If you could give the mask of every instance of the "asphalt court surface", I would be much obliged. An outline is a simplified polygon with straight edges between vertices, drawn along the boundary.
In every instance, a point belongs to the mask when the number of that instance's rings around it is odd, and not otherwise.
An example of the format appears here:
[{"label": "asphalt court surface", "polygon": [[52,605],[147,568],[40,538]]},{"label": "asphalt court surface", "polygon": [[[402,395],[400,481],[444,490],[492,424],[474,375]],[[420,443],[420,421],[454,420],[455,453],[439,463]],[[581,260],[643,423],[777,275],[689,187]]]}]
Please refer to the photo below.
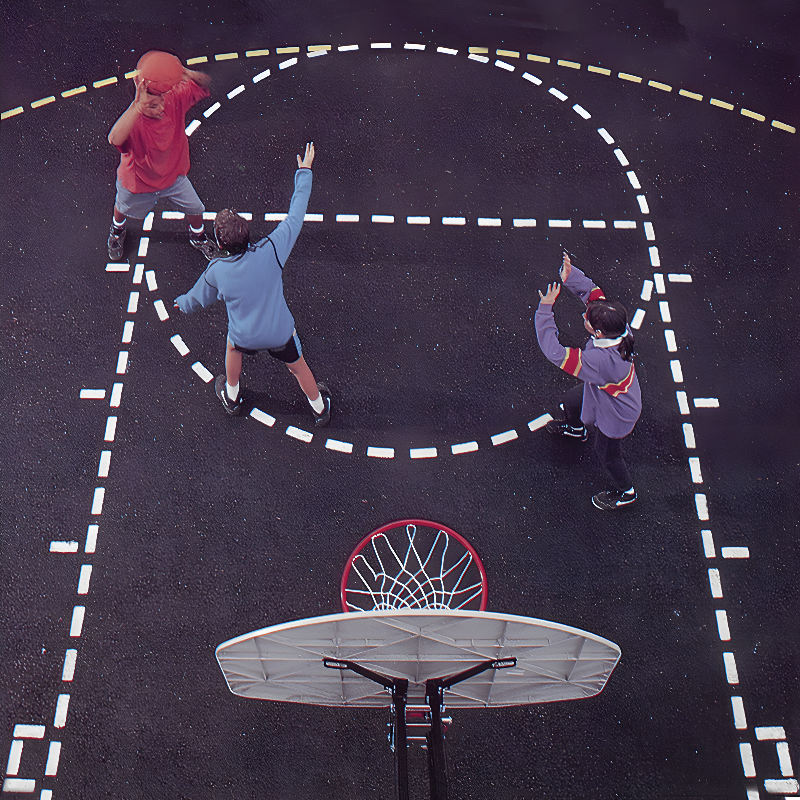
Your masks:
[{"label": "asphalt court surface", "polygon": [[[229,694],[212,654],[218,643],[259,627],[339,611],[338,584],[347,554],[366,533],[392,519],[413,516],[441,521],[469,539],[487,566],[490,610],[555,620],[619,643],[623,657],[601,696],[576,703],[455,714],[446,742],[453,797],[793,797],[798,740],[797,558],[796,356],[791,346],[797,294],[797,158],[796,127],[797,55],[787,43],[798,20],[779,5],[754,20],[745,10],[671,13],[654,5],[607,14],[576,5],[572,22],[553,6],[377,13],[358,8],[338,17],[321,5],[306,20],[271,6],[207,9],[190,23],[135,26],[85,4],[70,13],[32,11],[7,54],[2,109],[25,108],[2,121],[5,370],[9,418],[5,457],[3,709],[6,793],[42,797],[390,797],[393,773],[382,714],[246,701]],[[148,232],[131,226],[129,272],[106,272],[105,247],[116,157],[104,138],[128,101],[123,74],[149,46],[173,47],[184,59],[207,54],[214,95],[193,110],[191,178],[210,211],[232,205],[253,215],[253,232],[264,236],[275,223],[263,219],[288,208],[296,154],[309,139],[318,147],[308,220],[286,267],[286,290],[311,368],[333,388],[334,416],[330,428],[317,432],[292,377],[269,359],[245,359],[246,409],[259,408],[276,422],[227,418],[192,364],[221,372],[226,318],[220,306],[186,317],[173,312],[172,299],[190,287],[204,265],[185,243],[181,222],[157,216]],[[588,499],[607,484],[590,447],[564,447],[528,425],[556,408],[571,381],[540,356],[531,322],[537,290],[556,277],[561,244],[608,293],[645,314],[636,335],[645,410],[626,449],[641,499],[623,514],[601,515]],[[562,296],[555,310],[565,345],[583,342],[579,302]],[[426,794],[424,754],[415,747],[410,764],[416,797]],[[80,636],[70,636],[76,605],[86,609]],[[61,30],[63,52],[36,47]],[[332,52],[309,59],[307,45],[328,42]],[[468,58],[468,46],[486,46],[487,63]],[[87,387],[106,391],[102,401],[79,398]],[[289,426],[314,434],[310,443],[286,434]],[[66,651],[75,650],[74,674],[65,679]],[[245,47],[270,48],[270,56],[244,57]],[[76,552],[53,552],[51,542],[72,542]],[[59,92],[82,85],[87,92],[63,99]],[[182,357],[170,338],[177,334],[190,352]],[[85,48],[93,30],[106,48]],[[91,87],[115,73],[118,85]]]}]

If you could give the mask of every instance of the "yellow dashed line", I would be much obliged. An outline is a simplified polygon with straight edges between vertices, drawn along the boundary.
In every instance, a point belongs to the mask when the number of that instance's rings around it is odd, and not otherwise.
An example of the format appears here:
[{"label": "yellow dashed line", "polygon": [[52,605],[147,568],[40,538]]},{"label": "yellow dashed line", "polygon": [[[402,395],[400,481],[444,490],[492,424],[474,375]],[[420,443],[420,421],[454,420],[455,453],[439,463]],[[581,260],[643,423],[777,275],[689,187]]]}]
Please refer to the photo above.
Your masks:
[{"label": "yellow dashed line", "polygon": [[[761,122],[766,121],[766,116],[742,107],[739,112],[744,116]],[[87,92],[87,86],[83,85],[60,93],[62,98],[68,98]],[[20,106],[0,113],[0,121],[24,113],[24,107]],[[93,88],[101,88],[118,83],[117,76],[92,82]],[[772,119],[771,126],[790,133],[796,133],[796,127]],[[728,110],[735,110],[733,104],[710,97],[709,104]],[[648,86],[671,93],[673,86],[649,79]],[[55,102],[56,96],[50,96],[31,103],[31,108],[38,108]],[[641,83],[643,78],[628,73],[618,72],[618,78],[635,83]],[[580,63],[558,58],[556,65],[574,69],[581,69]],[[680,88],[679,95],[699,101],[703,101],[703,95]],[[588,64],[587,71],[594,73],[609,76],[613,73],[608,69]],[[269,49],[247,50],[244,56],[249,57],[269,56]],[[216,61],[234,60],[240,58],[237,52],[214,55]],[[527,60],[544,63],[551,63],[551,57],[532,54],[527,54]],[[277,55],[299,53],[301,47],[282,47],[275,50]],[[520,58],[520,53],[516,51],[497,49],[496,55],[511,58]],[[209,61],[208,55],[186,59],[187,66],[205,63]],[[308,52],[331,51],[332,45],[308,45]],[[471,46],[467,49],[470,54],[488,54],[490,48]],[[125,73],[125,79],[129,79],[138,74],[136,69]]]},{"label": "yellow dashed line", "polygon": [[127,80],[132,78],[138,75],[138,70],[131,70],[133,71],[129,71],[124,74],[124,78]]},{"label": "yellow dashed line", "polygon": [[734,105],[714,98],[710,98],[709,102],[713,105],[723,108],[727,110],[734,110]]}]

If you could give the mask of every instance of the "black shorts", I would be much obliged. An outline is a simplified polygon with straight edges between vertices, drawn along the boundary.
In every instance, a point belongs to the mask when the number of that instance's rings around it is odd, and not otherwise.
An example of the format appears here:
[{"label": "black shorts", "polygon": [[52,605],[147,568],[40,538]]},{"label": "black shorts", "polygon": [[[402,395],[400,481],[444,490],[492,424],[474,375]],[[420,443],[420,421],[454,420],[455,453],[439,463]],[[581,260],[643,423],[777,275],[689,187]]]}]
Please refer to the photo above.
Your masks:
[{"label": "black shorts", "polygon": [[[295,330],[289,340],[283,346],[276,348],[268,348],[266,351],[273,357],[285,363],[293,363],[300,359],[302,355],[302,347],[298,336]],[[257,355],[264,352],[264,350],[256,350],[244,348],[232,343],[235,350],[248,355]]]}]

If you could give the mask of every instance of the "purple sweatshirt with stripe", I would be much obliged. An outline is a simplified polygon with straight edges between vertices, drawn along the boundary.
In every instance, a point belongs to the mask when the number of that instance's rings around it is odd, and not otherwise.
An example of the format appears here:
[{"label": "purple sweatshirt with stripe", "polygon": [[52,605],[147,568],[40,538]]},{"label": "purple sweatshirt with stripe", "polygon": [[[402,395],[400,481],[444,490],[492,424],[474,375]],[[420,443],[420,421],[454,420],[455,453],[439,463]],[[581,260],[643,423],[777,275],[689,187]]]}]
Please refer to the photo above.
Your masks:
[{"label": "purple sweatshirt with stripe", "polygon": [[[540,303],[535,314],[535,324],[538,342],[543,353],[551,362],[584,382],[584,389],[581,419],[585,425],[594,425],[609,438],[623,438],[632,431],[641,413],[641,393],[633,362],[624,360],[618,350],[617,339],[590,339],[582,350],[577,348],[565,348],[559,341],[552,305]],[[573,266],[564,286],[586,303],[595,285],[580,269]]]}]

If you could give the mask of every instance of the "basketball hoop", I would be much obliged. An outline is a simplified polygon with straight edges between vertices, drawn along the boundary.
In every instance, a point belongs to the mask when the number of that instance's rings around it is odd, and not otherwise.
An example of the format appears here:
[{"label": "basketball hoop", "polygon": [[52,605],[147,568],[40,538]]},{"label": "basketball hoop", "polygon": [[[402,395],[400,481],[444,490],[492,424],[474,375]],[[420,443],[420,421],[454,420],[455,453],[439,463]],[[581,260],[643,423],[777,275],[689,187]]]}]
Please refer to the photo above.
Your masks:
[{"label": "basketball hoop", "polygon": [[360,542],[346,562],[341,585],[342,608],[345,612],[400,609],[455,609],[485,611],[487,602],[487,581],[484,567],[476,551],[461,535],[444,525],[424,520],[407,519],[386,524],[371,533]]}]

